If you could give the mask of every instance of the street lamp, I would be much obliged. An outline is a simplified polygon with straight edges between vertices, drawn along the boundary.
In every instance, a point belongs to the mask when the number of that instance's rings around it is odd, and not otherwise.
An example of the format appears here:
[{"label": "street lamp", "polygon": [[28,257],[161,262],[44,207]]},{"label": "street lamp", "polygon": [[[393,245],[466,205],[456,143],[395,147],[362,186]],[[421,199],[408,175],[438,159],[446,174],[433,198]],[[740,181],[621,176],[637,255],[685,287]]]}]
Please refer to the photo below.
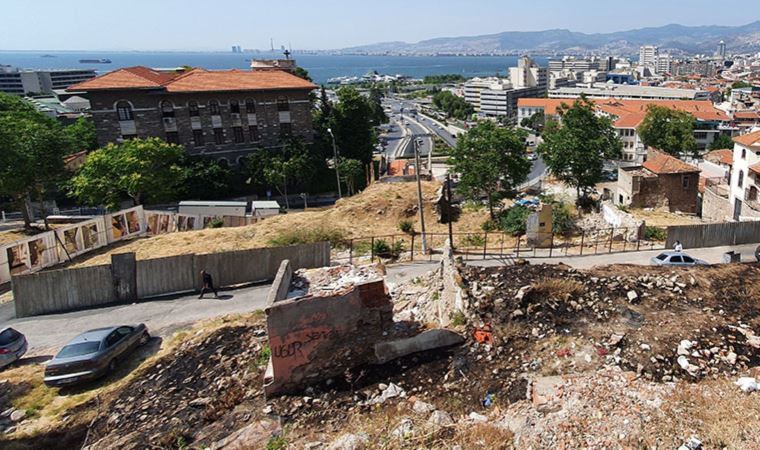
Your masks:
[{"label": "street lamp", "polygon": [[335,138],[331,128],[328,128],[327,131],[330,135],[332,140],[332,144],[334,153],[334,164],[336,173],[336,177],[338,194],[339,198],[342,198],[341,187],[340,183],[338,154]]}]

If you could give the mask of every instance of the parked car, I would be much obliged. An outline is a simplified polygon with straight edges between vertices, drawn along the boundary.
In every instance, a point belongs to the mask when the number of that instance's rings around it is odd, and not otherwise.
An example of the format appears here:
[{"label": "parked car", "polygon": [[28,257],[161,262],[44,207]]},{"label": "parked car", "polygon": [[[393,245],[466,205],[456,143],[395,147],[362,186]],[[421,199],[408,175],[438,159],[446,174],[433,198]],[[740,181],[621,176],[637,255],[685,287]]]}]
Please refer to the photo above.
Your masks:
[{"label": "parked car", "polygon": [[147,328],[143,323],[135,326],[124,325],[113,327],[94,329],[81,334],[72,340],[47,364],[44,375],[44,383],[49,386],[63,386],[96,379],[114,370],[120,361],[124,359],[139,346],[148,342],[150,338]]},{"label": "parked car", "polygon": [[0,369],[1,369],[13,363],[21,358],[26,353],[28,346],[25,336],[21,333],[10,327],[6,327],[1,329],[0,330]]},{"label": "parked car", "polygon": [[618,179],[618,172],[616,171],[608,171],[604,170],[602,174],[602,180],[605,181],[611,182],[612,181],[617,181]]},{"label": "parked car", "polygon": [[538,207],[540,204],[540,200],[536,199],[520,199],[516,201],[515,200],[515,205],[520,206],[529,207],[527,208],[534,207]]},{"label": "parked car", "polygon": [[530,161],[536,161],[538,158],[537,154],[533,152],[527,154],[527,159]]},{"label": "parked car", "polygon": [[710,265],[705,261],[694,258],[682,252],[672,251],[666,251],[650,259],[653,265],[668,266],[685,266]]}]

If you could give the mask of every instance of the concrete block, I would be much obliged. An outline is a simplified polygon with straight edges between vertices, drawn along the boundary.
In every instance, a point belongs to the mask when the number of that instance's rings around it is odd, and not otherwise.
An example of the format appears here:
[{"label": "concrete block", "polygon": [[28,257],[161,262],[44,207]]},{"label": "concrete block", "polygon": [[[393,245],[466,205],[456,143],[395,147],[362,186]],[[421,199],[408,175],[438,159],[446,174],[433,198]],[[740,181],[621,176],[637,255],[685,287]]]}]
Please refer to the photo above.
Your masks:
[{"label": "concrete block", "polygon": [[444,329],[436,329],[423,332],[413,337],[399,340],[376,343],[374,349],[376,358],[376,362],[381,364],[414,353],[442,348],[458,345],[464,342],[464,338],[458,334],[452,331]]}]

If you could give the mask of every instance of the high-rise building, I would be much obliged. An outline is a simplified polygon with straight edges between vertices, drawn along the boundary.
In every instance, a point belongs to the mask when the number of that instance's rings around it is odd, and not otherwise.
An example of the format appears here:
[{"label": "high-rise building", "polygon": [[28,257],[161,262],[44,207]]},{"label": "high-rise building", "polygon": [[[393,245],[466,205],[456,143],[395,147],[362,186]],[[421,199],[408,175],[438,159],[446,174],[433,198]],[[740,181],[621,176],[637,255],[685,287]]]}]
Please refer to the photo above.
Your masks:
[{"label": "high-rise building", "polygon": [[672,72],[672,57],[668,54],[662,54],[657,56],[656,63],[655,72],[658,74],[664,74]]},{"label": "high-rise building", "polygon": [[717,55],[723,58],[727,57],[726,56],[726,45],[724,41],[722,39],[719,43],[717,51]]},{"label": "high-rise building", "polygon": [[640,47],[640,51],[639,64],[642,66],[651,67],[655,67],[657,63],[657,59],[659,54],[659,49],[657,46],[647,45]]},{"label": "high-rise building", "polygon": [[542,97],[546,94],[548,85],[548,73],[546,67],[538,67],[529,57],[522,57],[518,62],[518,67],[509,68],[510,79],[490,78],[483,79],[477,78],[468,81],[464,87],[465,100],[470,103],[478,114],[491,117],[505,117],[512,118],[516,116],[517,110],[517,99],[528,97]]},{"label": "high-rise building", "polygon": [[65,89],[74,84],[94,78],[96,74],[94,70],[86,69],[65,69],[43,70],[21,69],[8,66],[0,66],[0,92],[4,92],[19,95],[26,95],[30,93],[40,93],[51,94],[55,90]]}]

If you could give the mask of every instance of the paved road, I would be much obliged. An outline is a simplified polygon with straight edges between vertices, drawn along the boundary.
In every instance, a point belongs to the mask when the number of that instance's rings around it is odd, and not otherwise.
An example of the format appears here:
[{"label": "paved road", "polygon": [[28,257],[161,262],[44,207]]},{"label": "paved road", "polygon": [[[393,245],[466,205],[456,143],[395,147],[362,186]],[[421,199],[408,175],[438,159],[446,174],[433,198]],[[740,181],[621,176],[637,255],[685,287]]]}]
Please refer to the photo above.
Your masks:
[{"label": "paved road", "polygon": [[[157,336],[166,337],[178,330],[189,326],[198,321],[226,315],[245,313],[264,308],[270,285],[261,285],[221,292],[220,299],[206,298],[199,301],[196,294],[123,305],[58,314],[15,319],[15,315],[12,302],[0,305],[0,328],[11,326],[25,334],[30,344],[29,357],[38,356],[53,355],[68,341],[82,332],[90,329],[118,324],[130,324],[145,323],[152,334]],[[412,279],[436,267],[437,263],[412,263],[389,267],[386,279],[389,286]]]}]

